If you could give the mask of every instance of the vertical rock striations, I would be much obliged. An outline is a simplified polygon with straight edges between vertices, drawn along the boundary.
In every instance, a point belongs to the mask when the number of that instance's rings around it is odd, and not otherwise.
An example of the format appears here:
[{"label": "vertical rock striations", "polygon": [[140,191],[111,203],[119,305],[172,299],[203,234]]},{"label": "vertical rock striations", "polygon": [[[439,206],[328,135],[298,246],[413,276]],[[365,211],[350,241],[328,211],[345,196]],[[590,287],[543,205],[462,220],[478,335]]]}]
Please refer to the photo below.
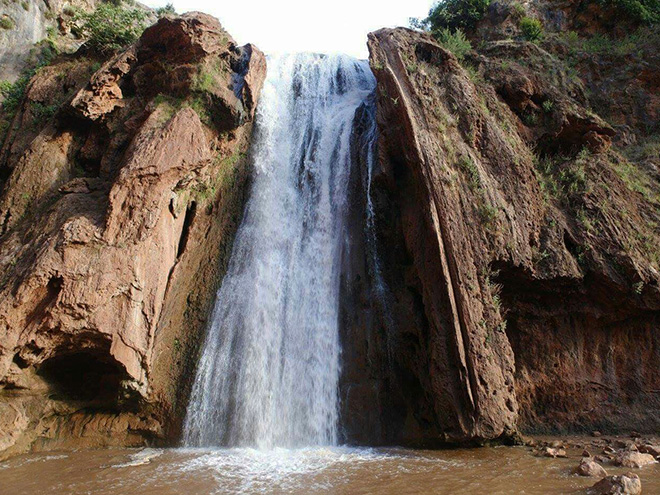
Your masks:
[{"label": "vertical rock striations", "polygon": [[428,35],[406,29],[384,29],[369,35],[370,63],[378,81],[379,168],[374,175],[376,222],[385,278],[393,297],[388,307],[393,325],[387,332],[380,322],[367,347],[384,347],[382,335],[388,335],[389,364],[365,358],[356,365],[381,378],[377,388],[383,401],[382,441],[425,444],[444,441],[479,441],[512,436],[518,427],[528,431],[590,428],[600,425],[613,429],[657,430],[659,346],[657,328],[660,300],[656,246],[657,187],[616,149],[610,149],[614,129],[585,107],[584,97],[562,85],[563,78],[551,67],[558,60],[537,46],[521,41],[491,42],[462,64]]},{"label": "vertical rock striations", "polygon": [[[241,216],[248,174],[246,155],[254,112],[266,70],[265,56],[253,46],[238,47],[213,17],[194,13],[164,18],[145,32],[139,42],[96,69],[94,61],[77,56],[61,58],[35,75],[2,146],[0,210],[0,411],[0,454],[58,445],[141,444],[147,439],[175,438],[184,410],[201,334]],[[63,93],[68,95],[47,118],[37,110]]]}]

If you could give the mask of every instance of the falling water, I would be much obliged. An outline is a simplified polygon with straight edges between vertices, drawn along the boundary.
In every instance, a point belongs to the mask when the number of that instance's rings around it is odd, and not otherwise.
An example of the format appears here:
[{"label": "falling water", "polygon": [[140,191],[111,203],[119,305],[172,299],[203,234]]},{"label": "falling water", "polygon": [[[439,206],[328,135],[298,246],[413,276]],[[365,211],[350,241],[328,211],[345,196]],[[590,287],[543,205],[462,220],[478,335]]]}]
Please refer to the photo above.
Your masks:
[{"label": "falling water", "polygon": [[262,448],[334,445],[337,439],[339,359],[338,317],[339,303],[339,266],[344,242],[350,160],[351,129],[355,112],[376,86],[367,63],[347,57],[300,54],[269,59],[268,76],[261,95],[253,153],[255,175],[242,224],[237,234],[227,273],[220,288],[193,387],[184,428],[184,444],[191,446],[250,446]]}]

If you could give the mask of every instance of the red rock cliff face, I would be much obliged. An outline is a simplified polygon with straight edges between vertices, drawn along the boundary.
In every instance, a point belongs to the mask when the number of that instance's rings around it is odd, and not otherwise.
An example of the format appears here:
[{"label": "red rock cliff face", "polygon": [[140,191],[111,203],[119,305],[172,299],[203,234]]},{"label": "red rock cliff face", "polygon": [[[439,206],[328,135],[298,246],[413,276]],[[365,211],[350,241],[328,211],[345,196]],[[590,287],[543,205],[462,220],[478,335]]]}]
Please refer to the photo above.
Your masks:
[{"label": "red rock cliff face", "polygon": [[[515,431],[575,430],[596,427],[658,431],[660,344],[657,330],[660,301],[657,250],[658,188],[641,164],[635,164],[610,145],[616,131],[589,109],[582,93],[550,68],[561,61],[539,46],[519,41],[496,41],[471,54],[464,65],[426,34],[404,29],[384,29],[369,35],[370,63],[378,81],[379,168],[373,181],[381,255],[391,296],[380,316],[366,320],[370,329],[345,372],[346,388],[364,392],[345,395],[346,410],[364,411],[368,403],[382,404],[378,431],[367,430],[375,418],[366,414],[349,419],[348,437],[360,439],[360,431],[370,431],[385,443],[429,444],[447,441],[477,441],[511,437]],[[351,282],[358,288],[362,278],[357,276]],[[381,349],[379,359],[373,359],[374,349]],[[643,185],[636,188],[629,174]]]},{"label": "red rock cliff face", "polygon": [[[0,456],[35,448],[115,444],[130,445],[176,437],[187,396],[188,381],[193,374],[198,344],[241,216],[247,178],[246,155],[254,112],[266,70],[265,57],[253,46],[238,47],[213,17],[195,13],[163,19],[146,31],[138,43],[95,70],[94,61],[78,57],[64,58],[38,72],[29,85],[25,100],[5,139],[1,152],[0,239]],[[36,110],[63,94],[69,95],[50,119],[43,119]]]}]

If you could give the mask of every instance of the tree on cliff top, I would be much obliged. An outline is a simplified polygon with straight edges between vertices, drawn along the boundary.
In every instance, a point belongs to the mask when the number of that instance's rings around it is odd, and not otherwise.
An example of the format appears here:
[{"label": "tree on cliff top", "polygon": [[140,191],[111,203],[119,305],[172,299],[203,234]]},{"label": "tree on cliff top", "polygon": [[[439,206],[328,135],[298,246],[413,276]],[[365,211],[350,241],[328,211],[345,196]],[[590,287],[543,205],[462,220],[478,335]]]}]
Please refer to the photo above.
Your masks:
[{"label": "tree on cliff top", "polygon": [[411,19],[411,25],[416,28],[428,30],[434,33],[446,29],[455,30],[457,29],[468,30],[474,27],[478,21],[482,19],[489,7],[491,0],[443,0],[433,5],[427,18],[423,19]]},{"label": "tree on cliff top", "polygon": [[76,29],[76,34],[88,39],[87,45],[100,53],[107,53],[117,51],[129,45],[137,40],[146,27],[145,23],[147,16],[146,11],[136,8],[126,8],[120,5],[114,5],[110,3],[102,3],[93,12],[78,12],[75,17]]}]

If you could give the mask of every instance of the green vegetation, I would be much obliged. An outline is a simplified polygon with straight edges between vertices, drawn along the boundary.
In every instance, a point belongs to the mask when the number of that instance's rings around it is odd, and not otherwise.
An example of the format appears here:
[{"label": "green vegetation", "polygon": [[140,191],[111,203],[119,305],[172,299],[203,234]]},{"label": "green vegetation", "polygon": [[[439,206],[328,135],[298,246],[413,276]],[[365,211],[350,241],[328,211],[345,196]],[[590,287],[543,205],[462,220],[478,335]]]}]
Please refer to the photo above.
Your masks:
[{"label": "green vegetation", "polygon": [[219,153],[214,162],[216,175],[206,182],[200,182],[196,184],[191,188],[191,192],[195,200],[202,205],[209,205],[217,196],[218,190],[227,191],[233,188],[237,179],[237,162],[246,156],[244,153],[236,152],[226,157]]},{"label": "green vegetation", "polygon": [[543,36],[543,27],[540,21],[537,19],[525,16],[520,19],[519,24],[523,38],[528,41],[533,42],[539,41]]},{"label": "green vegetation", "polygon": [[582,194],[589,191],[589,187],[586,170],[588,163],[592,156],[588,149],[584,148],[573,161],[556,157],[537,158],[535,162],[537,172],[537,176],[546,201],[553,197],[560,200],[569,200],[571,195]]},{"label": "green vegetation", "polygon": [[614,170],[624,183],[628,189],[640,194],[648,201],[656,205],[660,205],[660,196],[654,186],[654,182],[644,170],[639,166],[623,158],[623,160],[617,160],[613,165]]},{"label": "green vegetation", "polygon": [[635,145],[627,146],[624,150],[625,155],[631,160],[638,162],[642,162],[648,160],[660,161],[660,135],[652,135],[647,138],[642,140]]},{"label": "green vegetation", "polygon": [[498,209],[489,204],[485,196],[484,190],[480,174],[478,168],[473,159],[469,156],[464,156],[459,159],[458,164],[459,168],[467,177],[467,183],[471,191],[477,195],[478,200],[477,211],[485,226],[490,226],[494,223],[498,216]]},{"label": "green vegetation", "polygon": [[546,100],[542,103],[542,107],[545,113],[551,113],[553,109],[554,105],[554,102],[551,100]]},{"label": "green vegetation", "polygon": [[600,0],[602,4],[612,7],[618,11],[624,16],[631,18],[635,21],[646,24],[654,24],[660,22],[660,0]]},{"label": "green vegetation", "polygon": [[14,21],[8,16],[3,16],[5,17],[0,18],[0,28],[8,30],[14,29],[15,25]]},{"label": "green vegetation", "polygon": [[511,16],[515,18],[516,19],[520,19],[526,15],[526,11],[523,5],[519,3],[515,3],[511,5]]},{"label": "green vegetation", "polygon": [[158,17],[162,17],[168,15],[176,15],[176,11],[172,3],[168,3],[163,7],[157,8],[155,11]]},{"label": "green vegetation", "polygon": [[52,44],[46,41],[38,45],[41,51],[37,62],[32,68],[25,70],[17,80],[13,83],[6,81],[0,81],[0,94],[3,99],[1,104],[0,121],[0,144],[4,139],[5,135],[24,97],[28,85],[31,79],[40,68],[50,64],[58,53]]},{"label": "green vegetation", "polygon": [[655,48],[660,41],[660,31],[654,27],[642,26],[635,31],[623,37],[611,37],[605,34],[596,34],[587,38],[581,38],[576,31],[570,31],[560,34],[559,38],[563,40],[567,45],[570,51],[571,55],[575,56],[578,52],[584,52],[597,55],[615,55],[623,57],[633,55],[644,57],[645,53],[654,52]]},{"label": "green vegetation", "polygon": [[459,60],[463,60],[466,54],[471,51],[472,47],[470,42],[466,37],[463,31],[459,28],[453,31],[447,28],[442,29],[434,32],[434,36],[442,46],[453,53]]},{"label": "green vegetation", "polygon": [[25,11],[29,11],[29,3],[25,0],[21,2],[22,9],[23,8]]},{"label": "green vegetation", "polygon": [[56,103],[49,105],[37,102],[31,102],[31,111],[34,117],[36,123],[41,123],[46,121],[53,117],[57,111],[60,107],[60,104]]},{"label": "green vegetation", "polygon": [[126,8],[120,5],[115,5],[108,3],[102,3],[92,12],[77,12],[74,18],[77,34],[88,39],[87,44],[93,49],[101,53],[108,53],[120,50],[137,40],[145,28],[146,12],[137,8]]},{"label": "green vegetation", "polygon": [[211,63],[199,66],[198,71],[192,89],[196,91],[207,93],[212,93],[217,86],[219,81],[224,79],[224,75],[227,71],[226,67],[221,60],[217,60],[215,63]]},{"label": "green vegetation", "polygon": [[417,19],[411,19],[411,25],[416,28],[424,29],[435,33],[443,29],[469,29],[474,27],[478,21],[482,19],[487,11],[492,0],[442,0],[434,5],[431,9],[427,18],[421,20]]},{"label": "green vegetation", "polygon": [[458,163],[459,167],[464,174],[468,177],[468,184],[470,188],[473,192],[478,191],[481,187],[481,180],[478,169],[476,165],[471,157],[467,156],[468,157],[461,157]]}]

